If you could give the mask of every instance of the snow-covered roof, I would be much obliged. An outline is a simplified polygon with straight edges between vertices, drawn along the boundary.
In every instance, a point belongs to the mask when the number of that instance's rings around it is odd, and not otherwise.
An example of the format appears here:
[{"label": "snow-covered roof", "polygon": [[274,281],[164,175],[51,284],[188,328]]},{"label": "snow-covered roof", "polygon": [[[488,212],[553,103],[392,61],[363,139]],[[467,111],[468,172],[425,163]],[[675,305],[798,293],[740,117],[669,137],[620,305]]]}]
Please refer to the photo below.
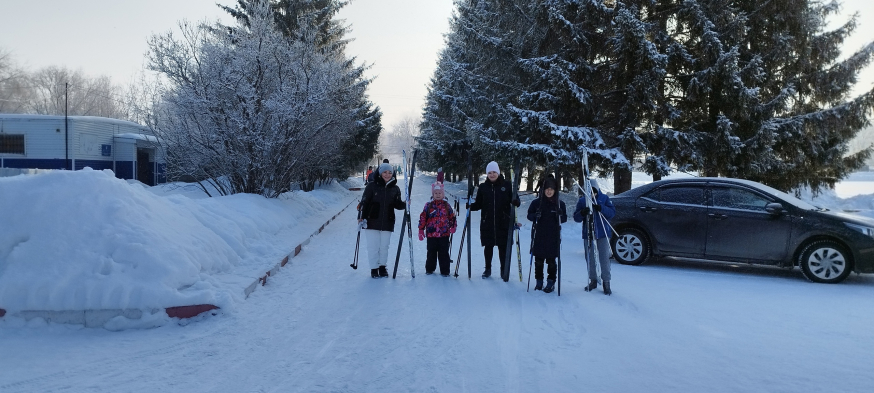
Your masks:
[{"label": "snow-covered roof", "polygon": [[[75,121],[82,121],[84,120],[101,122],[105,123],[129,126],[145,129],[148,127],[132,122],[118,119],[95,116],[68,116],[67,119]],[[4,114],[0,113],[0,121],[5,120],[64,120],[65,117],[61,115],[49,115],[27,114]]]},{"label": "snow-covered roof", "polygon": [[155,136],[136,133],[121,133],[114,136],[116,138],[122,138],[138,140],[146,141],[156,143],[158,143],[158,139]]}]

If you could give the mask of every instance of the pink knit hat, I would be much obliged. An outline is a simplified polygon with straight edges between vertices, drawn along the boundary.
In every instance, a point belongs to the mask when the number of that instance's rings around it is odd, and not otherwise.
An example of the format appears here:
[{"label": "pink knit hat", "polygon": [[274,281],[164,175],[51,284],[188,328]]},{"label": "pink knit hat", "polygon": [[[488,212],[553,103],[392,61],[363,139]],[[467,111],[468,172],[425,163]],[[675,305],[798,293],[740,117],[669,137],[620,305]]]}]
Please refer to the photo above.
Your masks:
[{"label": "pink knit hat", "polygon": [[444,186],[442,183],[436,182],[431,185],[432,192],[433,192],[437,190],[444,190]]}]

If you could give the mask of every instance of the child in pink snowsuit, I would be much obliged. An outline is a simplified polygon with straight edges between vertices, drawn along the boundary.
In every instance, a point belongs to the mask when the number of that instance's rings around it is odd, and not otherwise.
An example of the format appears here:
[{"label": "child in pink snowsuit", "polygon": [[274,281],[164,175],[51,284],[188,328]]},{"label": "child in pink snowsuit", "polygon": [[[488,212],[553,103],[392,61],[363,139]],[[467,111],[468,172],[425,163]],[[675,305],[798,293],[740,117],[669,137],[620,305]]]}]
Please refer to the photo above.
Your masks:
[{"label": "child in pink snowsuit", "polygon": [[432,200],[426,203],[425,207],[419,218],[419,240],[421,241],[428,237],[427,248],[427,257],[425,266],[426,274],[433,274],[439,258],[440,273],[443,277],[450,276],[449,236],[456,231],[456,219],[454,211],[449,202],[444,199],[444,187],[442,183],[436,182],[432,186]]}]

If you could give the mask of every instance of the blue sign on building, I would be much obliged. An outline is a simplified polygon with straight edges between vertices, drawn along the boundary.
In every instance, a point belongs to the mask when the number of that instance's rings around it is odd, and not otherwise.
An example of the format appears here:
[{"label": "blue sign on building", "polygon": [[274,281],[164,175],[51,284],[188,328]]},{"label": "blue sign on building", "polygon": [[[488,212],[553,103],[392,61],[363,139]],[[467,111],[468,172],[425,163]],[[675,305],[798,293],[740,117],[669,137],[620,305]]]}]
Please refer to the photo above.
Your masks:
[{"label": "blue sign on building", "polygon": [[111,156],[112,154],[112,145],[108,144],[102,144],[101,147],[102,156]]}]

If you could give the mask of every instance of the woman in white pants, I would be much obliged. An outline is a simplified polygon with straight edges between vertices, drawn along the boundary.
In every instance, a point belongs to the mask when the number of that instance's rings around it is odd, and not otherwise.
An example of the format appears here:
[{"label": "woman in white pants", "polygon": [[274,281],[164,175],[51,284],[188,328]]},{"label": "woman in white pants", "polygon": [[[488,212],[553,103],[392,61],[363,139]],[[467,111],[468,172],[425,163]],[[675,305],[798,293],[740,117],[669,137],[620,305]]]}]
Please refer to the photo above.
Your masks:
[{"label": "woman in white pants", "polygon": [[372,278],[388,277],[386,267],[390,237],[395,225],[395,215],[394,210],[402,210],[406,207],[401,197],[401,193],[393,174],[391,164],[383,163],[378,168],[374,181],[369,183],[365,189],[361,204],[362,215],[360,220],[367,220],[367,226],[365,233]]}]

